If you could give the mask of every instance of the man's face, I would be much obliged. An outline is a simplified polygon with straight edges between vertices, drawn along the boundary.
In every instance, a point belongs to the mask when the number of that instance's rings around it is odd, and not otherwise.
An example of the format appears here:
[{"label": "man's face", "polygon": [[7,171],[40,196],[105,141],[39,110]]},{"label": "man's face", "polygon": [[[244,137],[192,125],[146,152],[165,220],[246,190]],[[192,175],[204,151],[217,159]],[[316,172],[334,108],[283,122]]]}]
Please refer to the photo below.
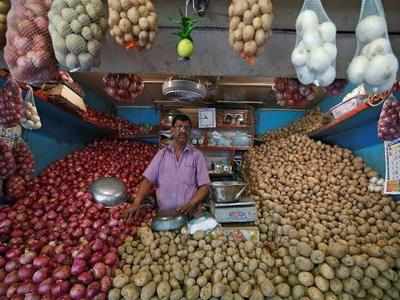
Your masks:
[{"label": "man's face", "polygon": [[191,126],[189,121],[185,121],[177,120],[174,127],[173,126],[172,131],[175,143],[184,144],[188,143],[189,138],[191,133]]}]

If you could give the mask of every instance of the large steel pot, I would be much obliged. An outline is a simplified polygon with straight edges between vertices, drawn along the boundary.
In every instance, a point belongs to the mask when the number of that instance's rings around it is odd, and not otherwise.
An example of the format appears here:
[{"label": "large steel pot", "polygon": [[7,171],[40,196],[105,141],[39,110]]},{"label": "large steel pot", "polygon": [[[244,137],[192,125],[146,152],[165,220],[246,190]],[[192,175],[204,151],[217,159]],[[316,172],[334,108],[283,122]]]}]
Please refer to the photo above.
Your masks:
[{"label": "large steel pot", "polygon": [[216,181],[211,183],[211,194],[214,201],[219,202],[233,202],[238,201],[240,197],[245,190],[247,186],[247,184],[243,182],[235,181]]},{"label": "large steel pot", "polygon": [[112,207],[118,205],[127,201],[128,200],[128,196],[125,185],[122,181],[117,178],[113,177],[105,177],[96,180],[91,184],[89,189],[93,196],[96,202],[100,203],[107,207]]}]

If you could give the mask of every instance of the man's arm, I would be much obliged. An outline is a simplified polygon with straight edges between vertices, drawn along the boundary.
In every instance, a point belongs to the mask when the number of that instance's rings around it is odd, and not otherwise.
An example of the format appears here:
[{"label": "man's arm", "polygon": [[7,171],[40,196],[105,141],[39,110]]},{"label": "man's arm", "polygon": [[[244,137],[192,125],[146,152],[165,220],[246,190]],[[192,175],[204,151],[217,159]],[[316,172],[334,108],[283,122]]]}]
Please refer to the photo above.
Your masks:
[{"label": "man's arm", "polygon": [[177,209],[178,212],[184,214],[192,214],[196,209],[199,205],[201,203],[202,203],[207,196],[209,192],[209,190],[208,185],[201,185],[189,202],[183,206]]},{"label": "man's arm", "polygon": [[134,200],[133,206],[137,207],[138,208],[141,204],[147,195],[150,193],[153,186],[153,183],[149,180],[146,178],[144,178],[140,184],[137,194]]}]

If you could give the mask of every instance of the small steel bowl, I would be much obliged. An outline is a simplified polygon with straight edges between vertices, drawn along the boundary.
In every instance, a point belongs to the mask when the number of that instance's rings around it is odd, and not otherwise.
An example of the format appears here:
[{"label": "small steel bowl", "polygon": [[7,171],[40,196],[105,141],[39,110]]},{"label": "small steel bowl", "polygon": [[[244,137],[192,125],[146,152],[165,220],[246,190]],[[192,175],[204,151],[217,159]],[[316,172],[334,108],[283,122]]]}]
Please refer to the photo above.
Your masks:
[{"label": "small steel bowl", "polygon": [[106,207],[112,207],[118,205],[127,201],[128,200],[128,196],[125,185],[122,181],[117,178],[113,177],[104,177],[106,178],[101,178],[94,181],[90,186],[89,190],[92,194],[96,202],[100,203]]},{"label": "small steel bowl", "polygon": [[175,211],[160,211],[153,220],[151,226],[154,231],[172,231],[180,229],[182,227],[187,224],[188,220],[186,216],[177,214]]}]

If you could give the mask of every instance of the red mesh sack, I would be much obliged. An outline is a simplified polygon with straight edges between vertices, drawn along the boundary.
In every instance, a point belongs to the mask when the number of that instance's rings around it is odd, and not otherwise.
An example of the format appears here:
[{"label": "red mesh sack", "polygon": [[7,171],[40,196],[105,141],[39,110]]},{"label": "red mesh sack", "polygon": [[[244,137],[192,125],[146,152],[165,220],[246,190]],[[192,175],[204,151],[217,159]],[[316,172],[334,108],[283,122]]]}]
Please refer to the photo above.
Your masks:
[{"label": "red mesh sack", "polygon": [[274,81],[273,91],[274,89],[277,102],[280,106],[284,106],[303,107],[315,99],[316,95],[315,91],[312,85],[302,85],[299,81],[295,79],[283,78],[276,78]]},{"label": "red mesh sack", "polygon": [[103,77],[103,81],[107,94],[111,96],[116,102],[125,103],[133,103],[138,96],[143,93],[144,88],[144,84],[142,80],[139,76],[131,74],[113,74],[109,73]]},{"label": "red mesh sack", "polygon": [[383,106],[378,123],[378,134],[379,138],[383,140],[390,141],[400,138],[400,102],[393,95],[384,102]]},{"label": "red mesh sack", "polygon": [[19,86],[16,82],[12,80],[8,80],[5,85],[0,91],[0,125],[8,128],[16,126],[20,121],[22,117],[24,112],[24,108],[22,95],[21,90]]},{"label": "red mesh sack", "polygon": [[15,175],[19,176],[25,179],[25,180],[29,180],[32,179],[34,172],[34,168],[35,164],[32,152],[26,143],[22,141],[16,143],[13,149],[13,155],[15,160],[16,166]]},{"label": "red mesh sack", "polygon": [[37,85],[56,79],[58,75],[56,62],[48,30],[48,19],[47,15],[51,1],[49,0],[13,0],[10,11],[7,17],[7,31],[6,36],[7,42],[4,51],[4,58],[9,68],[13,78],[19,81]]},{"label": "red mesh sack", "polygon": [[6,178],[10,176],[15,172],[16,168],[16,163],[13,154],[11,145],[4,140],[0,139],[0,179],[2,179]]}]

